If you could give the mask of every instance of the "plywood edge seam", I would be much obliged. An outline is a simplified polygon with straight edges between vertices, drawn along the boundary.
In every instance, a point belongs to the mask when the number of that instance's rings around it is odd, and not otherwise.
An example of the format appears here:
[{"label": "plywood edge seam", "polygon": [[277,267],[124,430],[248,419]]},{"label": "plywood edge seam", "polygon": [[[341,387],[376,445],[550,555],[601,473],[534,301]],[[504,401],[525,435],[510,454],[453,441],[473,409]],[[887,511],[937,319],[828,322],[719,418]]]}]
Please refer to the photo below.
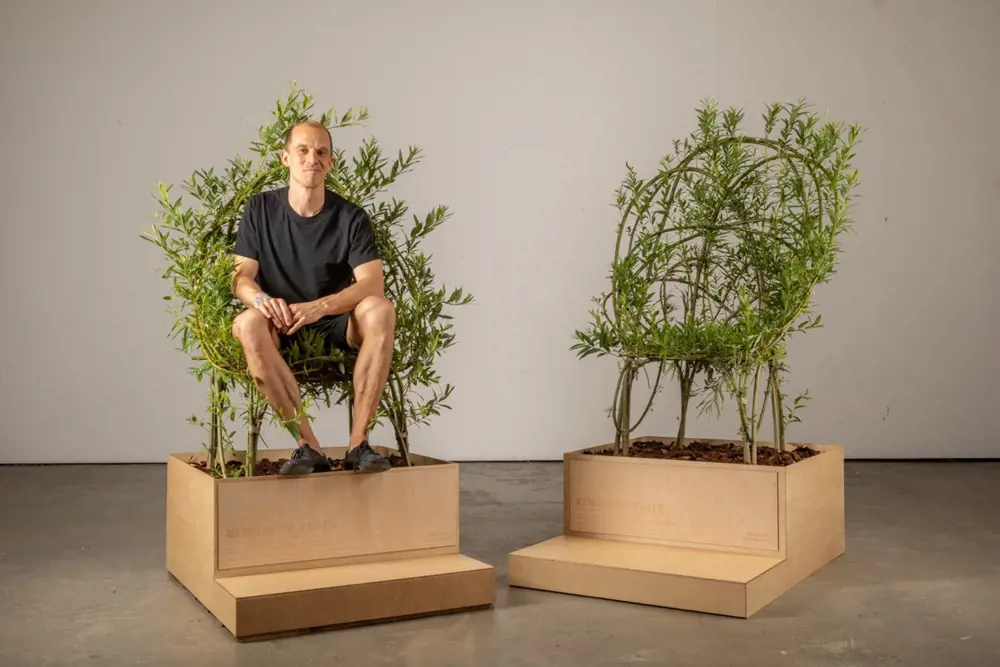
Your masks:
[{"label": "plywood edge seam", "polygon": [[265,632],[243,635],[234,633],[235,642],[250,644],[290,637],[294,637],[351,628],[371,626],[464,613],[480,610],[487,610],[494,607],[494,603],[485,603],[425,611],[408,614],[356,621],[351,621],[327,625],[311,626],[306,628]]},{"label": "plywood edge seam", "polygon": [[[260,572],[241,573],[225,570],[220,570],[215,573],[213,578],[218,581],[256,577],[306,572],[310,570],[327,570],[332,568],[351,567],[360,567],[379,564],[397,564],[403,561],[408,561],[428,559],[437,559],[451,557],[463,557],[467,560],[477,562],[483,567],[470,568],[460,571],[475,571],[492,566],[462,554],[461,551],[455,550],[444,553],[433,553],[429,554],[421,553],[415,556],[402,556],[398,558],[374,558],[353,562],[334,563],[326,565],[319,565],[315,567],[306,567],[286,569],[277,569]],[[412,552],[385,552],[389,554]],[[279,564],[274,567],[277,567],[288,564]],[[416,550],[421,552],[426,550]]]},{"label": "plywood edge seam", "polygon": [[[467,570],[409,577],[398,579],[389,579],[328,586],[320,586],[303,590],[279,592],[251,595],[238,596],[226,590],[227,594],[239,605],[241,602],[254,600],[271,599],[310,594],[319,591],[347,590],[364,587],[376,587],[383,584],[405,582],[421,581],[425,583],[435,579],[442,579],[484,574],[488,570],[484,569]],[[490,597],[495,599],[495,594]]]},{"label": "plywood edge seam", "polygon": [[[244,477],[231,477],[219,478],[210,476],[205,470],[191,464],[208,461],[208,455],[204,452],[170,452],[166,458],[167,462],[174,460],[208,476],[217,482],[232,483],[246,481],[285,479],[275,475]],[[435,469],[446,468],[458,469],[461,465],[457,462],[441,459],[437,459],[414,454],[414,461],[419,460],[415,465],[394,467],[389,472],[397,473],[431,468]],[[295,450],[287,449],[276,450],[258,450],[258,460],[268,459],[287,458]],[[357,473],[345,470],[336,470],[322,473],[314,473],[309,477],[343,474],[353,475]],[[243,461],[243,451],[239,451],[240,456],[227,456],[227,461]],[[346,447],[324,447],[324,450],[346,450]],[[398,453],[396,449],[381,447],[385,452]]]},{"label": "plywood edge seam", "polygon": [[667,571],[662,571],[639,567],[633,567],[615,564],[606,564],[563,558],[548,557],[526,554],[515,551],[510,554],[511,558],[529,559],[546,563],[567,564],[617,571],[641,573],[659,577],[672,577],[725,584],[746,587],[752,582],[784,564],[785,560],[772,564],[761,572],[746,581],[741,581],[710,576]]},{"label": "plywood edge seam", "polygon": [[[358,473],[348,470],[333,470],[335,471],[311,473],[307,476],[258,475],[250,477],[240,477],[212,478],[217,485],[230,485],[246,483],[260,483],[264,482],[276,484],[292,484],[305,479],[321,479],[330,478],[334,479],[359,477]],[[423,474],[430,470],[458,470],[458,465],[449,463],[435,463],[415,466],[393,468],[380,474],[384,475]],[[203,474],[207,474],[193,466],[189,466]]]},{"label": "plywood edge seam", "polygon": [[662,540],[651,538],[636,538],[632,536],[615,534],[565,530],[562,536],[580,539],[594,539],[605,540],[618,543],[625,543],[657,547],[701,551],[736,556],[765,557],[786,559],[786,554],[780,549],[755,549],[747,547],[737,547],[709,542],[689,542]]},{"label": "plywood edge seam", "polygon": [[220,503],[219,496],[219,485],[213,482],[212,497],[212,505],[211,526],[213,547],[212,548],[212,555],[211,570],[214,578],[214,573],[219,570],[220,556],[220,533],[219,508]]},{"label": "plywood edge seam", "polygon": [[388,550],[383,552],[371,553],[355,556],[347,556],[329,559],[317,559],[276,562],[272,564],[233,568],[215,569],[214,578],[219,580],[251,576],[275,574],[353,565],[361,565],[419,558],[429,558],[461,554],[460,546],[457,542],[434,547],[418,548],[400,551]]},{"label": "plywood edge seam", "polygon": [[628,457],[599,454],[588,454],[584,452],[595,448],[589,448],[564,454],[564,463],[572,463],[576,462],[605,464],[610,465],[638,465],[668,467],[678,467],[684,469],[694,469],[723,472],[742,471],[757,474],[777,475],[783,472],[784,466],[755,465],[710,461],[698,461],[678,459],[662,459],[643,457]]}]

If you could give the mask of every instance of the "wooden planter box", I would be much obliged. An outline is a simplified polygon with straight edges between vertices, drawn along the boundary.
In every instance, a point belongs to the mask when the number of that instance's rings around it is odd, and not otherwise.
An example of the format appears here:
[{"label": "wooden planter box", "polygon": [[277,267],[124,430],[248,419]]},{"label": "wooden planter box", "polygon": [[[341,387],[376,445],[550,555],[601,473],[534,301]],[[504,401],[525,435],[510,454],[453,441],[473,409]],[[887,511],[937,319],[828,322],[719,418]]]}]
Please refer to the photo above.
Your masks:
[{"label": "wooden planter box", "polygon": [[[785,467],[617,457],[582,453],[589,450],[611,450],[609,445],[564,454],[564,535],[509,554],[509,582],[515,586],[747,618],[845,552],[843,447],[839,445],[809,445],[821,453]],[[669,438],[634,438],[638,440],[673,441]],[[732,441],[706,440],[712,444]]]},{"label": "wooden planter box", "polygon": [[[415,466],[366,475],[340,471],[293,477],[264,477],[217,479],[188,463],[206,460],[203,453],[169,455],[167,465],[166,567],[238,640],[323,627],[391,620],[491,606],[495,599],[495,569],[459,553],[459,472],[456,464],[413,455]],[[257,455],[273,459],[290,456],[291,450],[266,450]],[[323,448],[331,457],[343,457],[344,448]],[[396,451],[378,447],[383,456]]]}]

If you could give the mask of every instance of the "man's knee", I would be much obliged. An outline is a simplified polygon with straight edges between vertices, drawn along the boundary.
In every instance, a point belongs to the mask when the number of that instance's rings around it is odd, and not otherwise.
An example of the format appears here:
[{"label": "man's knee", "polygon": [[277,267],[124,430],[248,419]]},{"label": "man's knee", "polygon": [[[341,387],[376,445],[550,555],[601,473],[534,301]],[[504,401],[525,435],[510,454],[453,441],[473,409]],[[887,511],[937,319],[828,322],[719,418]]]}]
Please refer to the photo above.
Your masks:
[{"label": "man's knee", "polygon": [[383,297],[377,296],[364,299],[354,310],[350,319],[348,329],[348,340],[351,347],[356,348],[360,346],[364,340],[381,340],[386,347],[391,349],[394,341],[396,318],[396,312],[392,303]]},{"label": "man's knee", "polygon": [[244,345],[253,344],[259,344],[273,339],[269,319],[257,309],[248,309],[240,314],[234,319],[232,327],[232,335]]},{"label": "man's knee", "polygon": [[390,335],[394,333],[396,321],[396,312],[393,303],[383,297],[370,297],[359,305],[359,319],[367,332]]}]

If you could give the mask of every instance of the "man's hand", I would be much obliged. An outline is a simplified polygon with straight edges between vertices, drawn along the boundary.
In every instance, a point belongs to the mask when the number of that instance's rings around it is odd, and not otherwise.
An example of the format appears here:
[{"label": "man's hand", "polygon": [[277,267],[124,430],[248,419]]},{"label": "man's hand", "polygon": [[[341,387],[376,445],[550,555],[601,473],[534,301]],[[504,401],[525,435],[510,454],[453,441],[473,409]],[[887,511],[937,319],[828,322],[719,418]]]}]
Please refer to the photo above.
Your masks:
[{"label": "man's hand", "polygon": [[292,335],[303,326],[314,323],[323,317],[326,313],[323,304],[317,300],[312,302],[300,303],[292,304],[289,308],[292,318],[292,324],[290,328],[287,332],[287,335]]},{"label": "man's hand", "polygon": [[270,320],[278,331],[284,333],[291,333],[287,330],[294,324],[294,318],[291,309],[283,299],[279,298],[268,297],[264,295],[255,306],[259,310]]},{"label": "man's hand", "polygon": [[255,308],[264,314],[271,322],[277,331],[284,333],[293,325],[293,318],[286,302],[279,298],[274,298],[262,291],[255,279],[259,269],[259,263],[255,260],[242,256],[236,255],[232,287],[234,295],[245,305],[249,308]]}]

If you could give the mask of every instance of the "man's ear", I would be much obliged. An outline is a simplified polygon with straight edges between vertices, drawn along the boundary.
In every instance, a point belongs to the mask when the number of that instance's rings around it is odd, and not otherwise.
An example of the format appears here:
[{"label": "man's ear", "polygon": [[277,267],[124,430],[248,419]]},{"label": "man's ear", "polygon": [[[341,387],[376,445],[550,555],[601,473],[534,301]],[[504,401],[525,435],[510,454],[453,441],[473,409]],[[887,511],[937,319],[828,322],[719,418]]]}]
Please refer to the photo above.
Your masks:
[{"label": "man's ear", "polygon": [[283,148],[280,152],[280,159],[283,165],[287,167],[289,166],[288,154],[286,150]]}]

